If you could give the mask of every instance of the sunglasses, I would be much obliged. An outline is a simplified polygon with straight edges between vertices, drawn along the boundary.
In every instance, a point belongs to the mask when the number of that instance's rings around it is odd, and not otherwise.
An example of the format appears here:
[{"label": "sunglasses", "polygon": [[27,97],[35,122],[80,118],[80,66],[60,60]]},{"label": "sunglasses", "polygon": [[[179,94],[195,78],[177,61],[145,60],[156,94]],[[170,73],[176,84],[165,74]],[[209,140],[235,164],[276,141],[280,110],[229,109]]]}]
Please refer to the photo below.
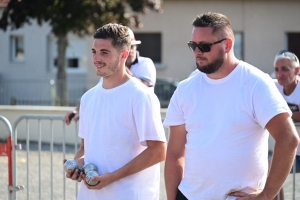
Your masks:
[{"label": "sunglasses", "polygon": [[210,52],[211,50],[211,46],[215,44],[221,43],[223,41],[227,39],[228,38],[223,38],[225,39],[222,39],[213,43],[200,43],[198,44],[192,41],[191,41],[187,43],[190,50],[194,52],[197,46],[199,48],[201,52]]},{"label": "sunglasses", "polygon": [[294,60],[298,63],[299,63],[299,59],[298,58],[294,53],[290,52],[287,50],[283,50],[279,51],[276,55],[275,58],[280,57],[284,57]]}]

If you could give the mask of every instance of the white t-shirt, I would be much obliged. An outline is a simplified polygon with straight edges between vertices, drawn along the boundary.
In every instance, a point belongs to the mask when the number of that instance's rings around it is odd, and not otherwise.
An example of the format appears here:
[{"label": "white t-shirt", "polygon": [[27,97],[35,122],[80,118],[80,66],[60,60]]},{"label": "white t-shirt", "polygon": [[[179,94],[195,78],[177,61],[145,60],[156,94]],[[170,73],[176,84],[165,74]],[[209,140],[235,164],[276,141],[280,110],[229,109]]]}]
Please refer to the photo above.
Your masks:
[{"label": "white t-shirt", "polygon": [[152,91],[154,91],[154,87],[156,80],[156,70],[155,66],[153,62],[150,58],[139,56],[137,59],[138,62],[134,63],[131,67],[130,70],[134,76],[141,79],[146,81],[150,83],[151,87],[150,87]]},{"label": "white t-shirt", "polygon": [[[122,167],[146,149],[147,145],[146,140],[166,141],[164,130],[161,120],[159,100],[154,93],[148,90],[146,86],[136,79],[132,78],[129,81],[113,89],[103,89],[102,84],[98,84],[84,94],[81,100],[80,115],[79,136],[84,139],[85,163],[92,163],[96,165],[100,175],[107,172],[112,172]],[[78,200],[126,200],[151,200],[159,198],[160,168],[159,163],[142,171],[114,182],[100,190],[89,190],[82,182],[78,196]]]},{"label": "white t-shirt", "polygon": [[[296,87],[292,93],[288,96],[285,95],[283,90],[283,86],[282,86],[278,83],[277,79],[273,79],[279,91],[288,104],[291,110],[294,112],[296,111],[299,112],[300,100],[300,87],[299,80],[300,82],[300,77],[298,77],[298,82],[296,86]],[[298,145],[297,153],[296,154],[300,156],[300,145]],[[300,127],[298,126],[296,126],[298,133],[300,137]]]},{"label": "white t-shirt", "polygon": [[188,77],[188,78],[193,76],[199,72],[201,72],[197,69],[194,69],[196,70],[192,71]]},{"label": "white t-shirt", "polygon": [[179,186],[180,191],[190,200],[208,199],[213,200],[221,200],[227,198],[228,193],[235,191],[242,191],[248,193],[258,190],[262,190],[265,184],[268,168],[268,140],[269,134],[265,127],[269,120],[279,113],[290,112],[284,100],[276,88],[270,77],[253,66],[241,61],[237,67],[227,76],[221,79],[215,80],[208,78],[206,74],[200,72],[180,83],[173,95],[168,109],[164,123],[166,127],[184,124],[187,132],[187,142],[185,145],[185,162],[184,177]]}]

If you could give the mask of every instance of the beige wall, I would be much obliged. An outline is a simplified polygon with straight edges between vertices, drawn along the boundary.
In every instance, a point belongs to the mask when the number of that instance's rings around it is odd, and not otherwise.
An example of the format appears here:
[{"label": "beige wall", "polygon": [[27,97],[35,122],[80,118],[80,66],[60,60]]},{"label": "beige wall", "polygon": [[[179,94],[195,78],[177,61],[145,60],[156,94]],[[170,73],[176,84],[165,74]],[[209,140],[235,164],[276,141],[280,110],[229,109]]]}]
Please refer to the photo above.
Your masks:
[{"label": "beige wall", "polygon": [[182,1],[178,0],[165,0],[163,5],[164,11],[162,14],[153,13],[151,12],[144,16],[143,21],[144,27],[138,30],[134,28],[134,32],[162,32],[162,59],[166,69],[157,69],[157,77],[169,77],[184,80],[195,67],[195,62],[192,54],[186,44],[190,39],[192,27],[191,22],[198,14],[209,11],[219,12],[225,14],[231,20],[234,31],[242,31],[244,34],[244,60],[268,73],[272,72],[273,59],[275,54],[280,50],[287,48],[285,32],[300,32],[300,1],[278,1],[262,0],[258,1],[254,0],[206,1],[186,0]]}]

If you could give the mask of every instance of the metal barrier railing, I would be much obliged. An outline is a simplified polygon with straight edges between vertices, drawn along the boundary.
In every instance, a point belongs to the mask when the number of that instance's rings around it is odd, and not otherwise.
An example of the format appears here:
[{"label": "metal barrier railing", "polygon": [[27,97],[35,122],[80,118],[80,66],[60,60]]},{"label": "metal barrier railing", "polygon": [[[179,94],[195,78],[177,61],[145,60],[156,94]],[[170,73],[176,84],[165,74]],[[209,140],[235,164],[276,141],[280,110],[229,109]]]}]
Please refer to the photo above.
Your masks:
[{"label": "metal barrier railing", "polygon": [[18,148],[18,146],[16,145],[12,145],[16,143],[12,143],[12,128],[10,123],[4,116],[0,116],[0,121],[2,121],[5,125],[7,129],[7,142],[4,144],[0,144],[0,156],[7,156],[8,158],[8,199],[11,200],[16,199],[14,198],[16,191],[18,191],[24,189],[24,186],[22,185],[16,185],[14,179],[15,175],[12,170],[13,168],[13,160],[14,158],[12,153],[13,149]]},{"label": "metal barrier railing", "polygon": [[[293,168],[292,172],[293,172],[292,174],[293,176],[292,181],[293,179],[292,184],[293,182],[292,187],[292,200],[296,200],[296,159],[293,164]],[[277,200],[281,200],[281,196],[280,193],[278,193],[276,199]],[[294,123],[296,127],[300,127],[300,122],[294,122]]]},{"label": "metal barrier railing", "polygon": [[[293,190],[292,188],[293,192],[293,200],[297,199],[296,198],[296,161],[295,159],[293,166]],[[294,122],[294,123],[296,127],[300,127],[300,122]]]},{"label": "metal barrier railing", "polygon": [[[26,197],[19,199],[42,199],[47,192],[43,189],[44,181],[46,181],[41,178],[46,176],[44,163],[41,158],[44,156],[43,151],[42,137],[45,133],[42,129],[42,122],[49,122],[50,132],[50,139],[49,143],[50,147],[49,153],[50,159],[50,177],[46,180],[50,182],[50,190],[46,196],[52,199],[66,199],[66,191],[67,191],[65,174],[63,168],[62,160],[66,158],[66,126],[63,120],[64,116],[34,115],[22,115],[14,122],[13,131],[8,120],[2,116],[0,116],[0,121],[3,121],[7,127],[8,131],[7,144],[0,144],[0,156],[8,156],[9,161],[8,164],[8,171],[9,175],[8,186],[9,200],[16,200],[17,195],[16,191],[23,189],[26,190]],[[25,144],[26,154],[25,152],[26,160],[26,173],[26,188],[22,185],[16,185],[17,179],[17,150],[20,149],[20,145],[13,145],[18,143],[18,129],[20,125],[25,119],[25,127],[26,135]],[[32,166],[31,160],[30,141],[30,137],[32,132],[30,132],[30,124],[31,120],[37,122],[38,129],[37,154],[37,161],[36,166]],[[54,155],[54,134],[55,122],[61,123],[61,131],[56,134],[62,134],[62,151],[58,153],[63,155],[61,160],[55,160]],[[62,182],[62,193],[59,194],[57,198],[54,193],[54,186],[58,183],[54,181],[54,175],[55,171],[53,166],[57,161],[59,164],[59,169]],[[79,137],[77,136],[78,128],[78,124],[73,122],[73,126],[75,125],[74,137],[75,141],[73,144],[73,150],[72,157],[77,149],[79,144]],[[296,199],[296,183],[295,162],[294,164],[292,195],[294,200]],[[38,186],[38,192],[31,191],[32,179],[37,180]],[[76,182],[74,187],[69,191],[72,191],[73,195],[77,196],[78,190],[78,183]],[[294,125],[300,126],[299,121]]]},{"label": "metal barrier railing", "polygon": [[[22,173],[26,175],[26,199],[41,199],[46,196],[52,199],[66,199],[66,189],[67,191],[65,174],[63,170],[63,161],[66,157],[66,126],[63,120],[64,116],[34,115],[22,115],[16,119],[13,128],[13,139],[16,144],[18,140],[18,128],[21,122],[25,120],[26,139],[24,144],[26,151],[25,155],[26,157],[26,166],[18,167],[18,170],[26,168],[26,173]],[[33,144],[31,142],[31,134],[30,127],[35,122],[36,122],[38,135],[37,136],[37,149],[32,148]],[[57,134],[62,135],[62,142],[61,140],[62,151],[56,152],[54,150],[54,145],[58,146],[60,145],[54,144],[54,138]],[[76,122],[75,127],[73,149],[72,156],[73,156],[78,147],[78,139],[77,133],[78,127]],[[46,142],[42,142],[42,138],[45,134],[45,130],[41,126],[46,124],[47,130],[48,133],[50,128],[50,141]],[[78,192],[78,182],[75,183],[75,188],[70,189],[72,195],[76,197]],[[13,174],[18,174],[16,163],[13,167]],[[51,150],[43,151],[45,145],[49,144]],[[17,152],[13,149],[13,154],[14,158],[17,158]],[[54,158],[54,155],[62,155],[62,158]],[[54,128],[57,128],[61,131],[56,131],[56,135],[54,133]],[[56,194],[57,190],[61,190],[62,187],[62,193]],[[50,156],[50,164],[46,164],[48,160]],[[35,190],[38,186],[38,192]],[[60,177],[58,181],[53,179],[57,179]],[[50,181],[50,188],[48,182],[48,181]],[[44,187],[43,186],[48,184],[48,186]],[[48,174],[47,171],[51,171]],[[15,176],[15,181],[17,176]],[[15,164],[16,160],[14,160]]]}]

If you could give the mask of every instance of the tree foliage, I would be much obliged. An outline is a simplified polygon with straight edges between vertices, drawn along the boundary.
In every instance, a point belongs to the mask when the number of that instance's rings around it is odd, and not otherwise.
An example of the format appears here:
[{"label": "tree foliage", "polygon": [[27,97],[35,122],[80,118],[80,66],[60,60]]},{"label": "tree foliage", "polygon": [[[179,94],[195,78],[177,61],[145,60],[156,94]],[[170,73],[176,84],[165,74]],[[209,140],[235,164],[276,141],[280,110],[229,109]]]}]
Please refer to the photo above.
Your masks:
[{"label": "tree foliage", "polygon": [[49,22],[52,28],[52,32],[55,34],[60,34],[67,33],[71,31],[79,35],[89,33],[99,27],[107,23],[113,22],[120,23],[127,25],[132,25],[138,27],[140,26],[140,15],[145,14],[148,10],[161,11],[162,0],[10,0],[10,1],[4,11],[0,21],[0,29],[6,30],[9,26],[13,29],[17,29],[21,27],[26,23],[30,24],[30,19],[36,19],[40,25],[44,22]]},{"label": "tree foliage", "polygon": [[98,28],[108,23],[120,23],[137,27],[141,27],[142,26],[140,18],[142,14],[145,14],[148,10],[161,11],[162,9],[162,0],[10,0],[7,6],[4,10],[0,20],[0,29],[6,31],[9,26],[12,30],[21,28],[25,24],[30,24],[34,18],[40,25],[46,21],[51,27],[51,31],[58,39],[57,46],[58,44],[57,81],[61,84],[57,86],[57,92],[61,101],[61,105],[67,105],[66,76],[65,55],[68,42],[67,39],[67,34],[71,32],[80,36],[92,33]]}]

